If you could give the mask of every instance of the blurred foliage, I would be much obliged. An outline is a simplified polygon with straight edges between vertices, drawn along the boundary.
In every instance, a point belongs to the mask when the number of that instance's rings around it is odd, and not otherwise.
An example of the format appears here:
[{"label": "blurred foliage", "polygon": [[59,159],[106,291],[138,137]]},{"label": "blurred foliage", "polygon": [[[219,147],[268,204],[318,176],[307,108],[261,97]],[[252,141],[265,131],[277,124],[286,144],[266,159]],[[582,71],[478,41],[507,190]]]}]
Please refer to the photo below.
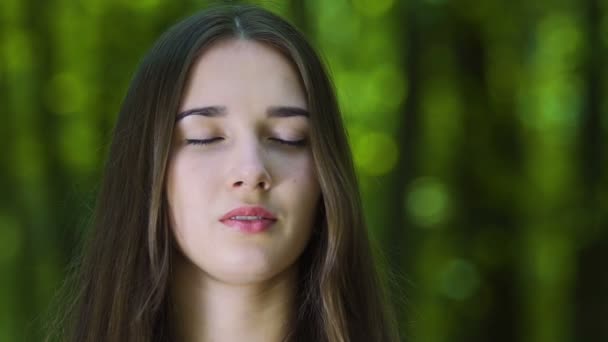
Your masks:
[{"label": "blurred foliage", "polygon": [[[608,341],[608,171],[608,109],[607,92],[608,3],[600,0],[481,1],[463,0],[295,0],[257,2],[289,18],[309,36],[329,64],[342,104],[362,188],[367,219],[384,258],[386,271],[405,340],[422,342],[465,341],[528,341],[533,342]],[[205,1],[121,0],[3,0],[0,5],[0,104],[3,115],[0,134],[7,148],[0,155],[0,184],[4,194],[0,199],[0,341],[40,340],[44,315],[52,296],[62,282],[90,213],[114,119],[137,63],[161,32],[174,22],[205,6]]]}]

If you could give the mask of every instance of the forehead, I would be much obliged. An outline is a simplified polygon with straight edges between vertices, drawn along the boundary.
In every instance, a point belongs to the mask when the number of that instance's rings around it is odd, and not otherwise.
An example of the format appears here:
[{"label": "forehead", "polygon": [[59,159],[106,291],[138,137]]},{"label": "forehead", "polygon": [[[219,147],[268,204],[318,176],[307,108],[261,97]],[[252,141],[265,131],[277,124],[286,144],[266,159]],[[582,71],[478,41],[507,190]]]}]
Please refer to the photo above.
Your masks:
[{"label": "forehead", "polygon": [[217,42],[207,48],[200,58],[193,64],[181,107],[181,111],[195,107],[210,106],[226,106],[229,112],[233,109],[264,109],[270,106],[289,106],[306,108],[306,98],[299,74],[292,62],[280,52],[271,46],[256,41],[241,39],[231,39]]}]

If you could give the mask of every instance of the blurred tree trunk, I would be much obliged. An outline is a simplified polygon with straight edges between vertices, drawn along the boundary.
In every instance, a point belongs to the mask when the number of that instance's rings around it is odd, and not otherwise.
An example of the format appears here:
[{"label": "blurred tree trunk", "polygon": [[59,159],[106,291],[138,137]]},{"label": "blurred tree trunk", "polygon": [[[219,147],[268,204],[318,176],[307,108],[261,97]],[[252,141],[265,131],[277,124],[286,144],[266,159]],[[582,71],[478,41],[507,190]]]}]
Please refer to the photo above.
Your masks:
[{"label": "blurred tree trunk", "polygon": [[602,215],[606,220],[606,214],[601,212],[608,207],[602,203],[602,198],[606,199],[607,172],[606,168],[608,144],[601,120],[602,110],[606,105],[604,84],[606,55],[606,49],[602,42],[600,27],[603,13],[599,0],[588,0],[584,1],[587,45],[585,69],[586,97],[584,102],[586,105],[581,116],[579,139],[580,172],[582,184],[581,214],[577,229],[583,242],[578,256],[575,295],[575,336],[582,341],[608,341],[608,326],[605,321],[608,316],[608,274],[605,270],[605,262],[608,258],[608,227],[605,221],[601,223]]},{"label": "blurred tree trunk", "polygon": [[406,211],[405,200],[409,185],[419,174],[418,157],[420,135],[421,71],[421,61],[423,49],[419,20],[416,10],[416,1],[397,3],[387,23],[395,35],[398,47],[397,54],[402,56],[403,64],[399,66],[403,72],[402,76],[408,85],[405,99],[398,109],[399,117],[396,140],[399,151],[397,162],[393,170],[378,180],[379,189],[377,198],[382,198],[377,221],[384,235],[379,237],[386,263],[389,278],[388,283],[396,318],[399,324],[400,334],[403,341],[411,341],[414,322],[418,319],[412,298],[415,294],[416,290],[411,281],[413,277],[417,261],[416,256],[418,250],[415,243],[419,238],[420,231],[415,229],[410,217]]},{"label": "blurred tree trunk", "polygon": [[[517,181],[522,176],[522,145],[519,125],[515,114],[514,94],[500,94],[501,104],[493,103],[489,88],[487,72],[489,68],[487,59],[489,44],[484,20],[479,19],[463,18],[456,14],[451,25],[453,48],[457,56],[456,75],[462,101],[463,129],[462,139],[453,168],[455,174],[458,215],[451,229],[457,230],[463,238],[462,243],[458,243],[462,255],[475,263],[483,275],[482,286],[473,296],[470,304],[479,306],[484,297],[492,302],[492,309],[474,320],[465,321],[472,325],[456,327],[454,339],[458,341],[501,341],[508,342],[521,340],[521,331],[517,313],[522,310],[517,284],[518,275],[516,258],[510,249],[519,242],[520,224],[516,210],[518,197],[505,191],[505,181],[511,183],[512,189],[517,189]],[[499,262],[492,266],[480,264],[480,255],[473,254],[480,243],[493,243],[489,239],[481,240],[475,236],[497,237],[500,241],[492,252]],[[463,316],[472,308],[464,303],[461,308]]]}]

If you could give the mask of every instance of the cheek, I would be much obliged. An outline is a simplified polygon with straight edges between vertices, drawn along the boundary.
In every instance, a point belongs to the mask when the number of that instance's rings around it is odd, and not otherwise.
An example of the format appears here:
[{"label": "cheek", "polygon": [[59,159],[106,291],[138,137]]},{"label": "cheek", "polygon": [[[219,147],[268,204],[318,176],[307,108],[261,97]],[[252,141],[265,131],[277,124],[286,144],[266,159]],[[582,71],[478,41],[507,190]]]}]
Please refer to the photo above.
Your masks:
[{"label": "cheek", "polygon": [[296,188],[294,194],[307,195],[314,197],[315,193],[319,192],[319,184],[312,159],[312,156],[307,157],[292,163],[283,163],[284,170],[282,172],[284,178],[288,180],[291,185]]},{"label": "cheek", "polygon": [[199,161],[186,155],[178,155],[169,163],[167,173],[167,202],[168,200],[172,228],[177,235],[178,240],[186,239],[193,233],[189,231],[193,227],[199,227],[203,226],[207,223],[199,221],[205,218],[209,218],[212,214],[208,208],[217,192],[216,185],[219,180],[213,178],[218,174]]},{"label": "cheek", "polygon": [[312,222],[321,192],[312,157],[292,163],[284,164],[282,172],[283,180],[275,191],[280,195],[282,203],[286,205],[291,212],[297,217],[299,229],[306,229]]},{"label": "cheek", "polygon": [[193,200],[199,197],[208,196],[214,185],[218,184],[219,180],[217,178],[220,173],[215,171],[210,165],[215,165],[212,163],[206,162],[200,158],[196,158],[184,153],[175,157],[168,165],[167,178],[167,190],[169,195],[172,194],[175,199],[188,199]]}]

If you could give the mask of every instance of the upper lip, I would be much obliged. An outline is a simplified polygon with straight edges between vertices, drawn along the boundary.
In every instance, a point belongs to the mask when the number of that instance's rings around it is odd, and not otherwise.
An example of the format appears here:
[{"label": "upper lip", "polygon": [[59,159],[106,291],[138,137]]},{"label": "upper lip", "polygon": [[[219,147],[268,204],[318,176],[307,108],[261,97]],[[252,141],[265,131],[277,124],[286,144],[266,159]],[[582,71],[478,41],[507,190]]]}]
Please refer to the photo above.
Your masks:
[{"label": "upper lip", "polygon": [[242,207],[236,208],[228,212],[221,217],[220,220],[221,221],[229,219],[235,216],[259,216],[266,219],[276,220],[276,217],[268,210],[262,207],[256,206],[251,206],[247,207]]}]

